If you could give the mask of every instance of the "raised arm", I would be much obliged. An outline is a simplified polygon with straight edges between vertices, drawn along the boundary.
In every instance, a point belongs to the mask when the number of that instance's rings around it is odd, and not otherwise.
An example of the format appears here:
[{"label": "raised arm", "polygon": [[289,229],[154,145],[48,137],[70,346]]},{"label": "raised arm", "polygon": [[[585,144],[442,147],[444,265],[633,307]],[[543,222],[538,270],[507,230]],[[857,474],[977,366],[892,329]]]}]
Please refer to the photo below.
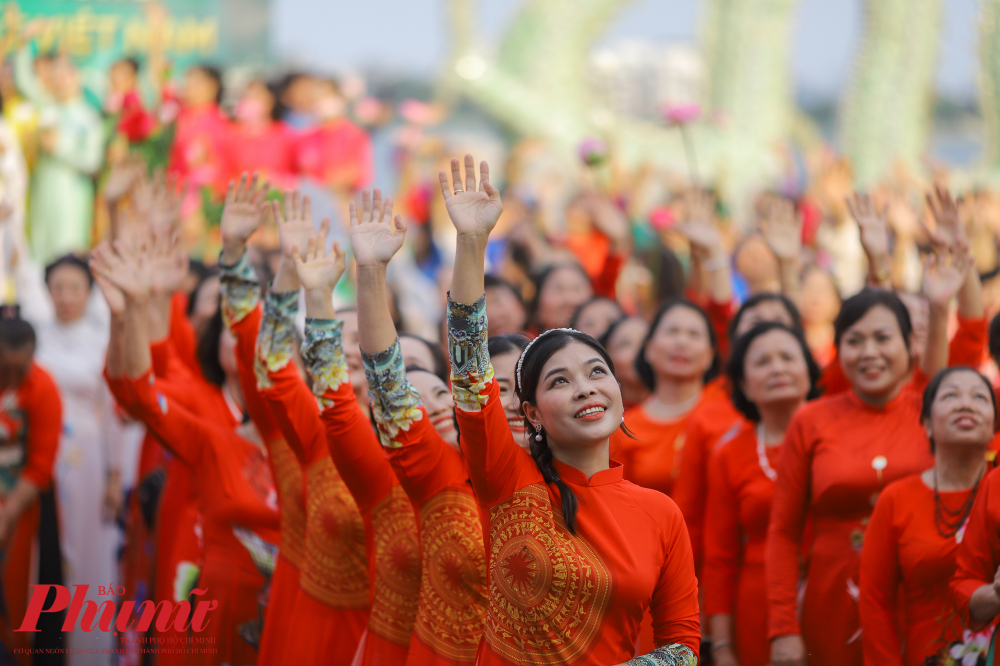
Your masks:
[{"label": "raised arm", "polygon": [[390,197],[382,203],[380,191],[376,189],[370,201],[367,192],[363,193],[360,213],[352,202],[350,210],[352,247],[358,266],[358,301],[363,304],[358,313],[359,338],[372,406],[381,439],[397,477],[412,501],[419,504],[449,486],[464,484],[468,478],[459,454],[442,439],[430,422],[417,391],[407,379],[397,335],[388,308],[386,280],[386,268],[389,261],[402,245],[403,236],[398,215],[393,226]]},{"label": "raised arm", "polygon": [[969,272],[974,272],[974,261],[966,246],[957,244],[945,250],[929,255],[925,262],[923,282],[923,292],[929,303],[929,317],[927,341],[922,363],[922,372],[929,379],[948,365],[949,345],[947,325],[950,300],[961,290]]},{"label": "raised arm", "polygon": [[793,202],[788,199],[775,197],[769,202],[761,227],[763,237],[777,259],[779,266],[781,290],[788,298],[797,304],[799,300],[802,242],[802,222]]},{"label": "raised arm", "polygon": [[675,229],[687,238],[691,247],[692,263],[704,272],[705,280],[704,286],[711,303],[720,304],[728,304],[732,298],[731,288],[730,259],[724,247],[721,235],[714,221],[715,202],[711,193],[700,189],[694,189],[688,194],[685,209],[687,219]]},{"label": "raised arm", "polygon": [[333,461],[361,510],[369,510],[385,498],[397,481],[366,416],[356,401],[349,378],[342,337],[343,322],[337,319],[332,301],[334,288],[345,268],[345,256],[338,242],[334,242],[330,253],[325,252],[325,234],[322,230],[319,235],[309,241],[304,255],[295,254],[297,276],[305,290],[306,312],[306,329],[302,352],[303,362],[312,381],[312,391],[322,411],[321,416],[326,432],[326,442]]},{"label": "raised arm", "polygon": [[453,186],[449,185],[446,174],[440,171],[439,178],[449,215],[458,233],[455,262],[448,308],[449,348],[452,370],[452,388],[461,435],[461,444],[470,477],[481,505],[489,506],[506,497],[519,487],[541,480],[541,476],[531,459],[512,438],[500,400],[487,349],[488,332],[484,288],[485,246],[502,210],[499,193],[489,182],[488,165],[484,161],[480,168],[481,181],[477,192],[473,157],[465,156],[465,182],[464,187],[458,159],[451,160]]},{"label": "raised arm", "polygon": [[887,219],[888,210],[887,206],[878,211],[868,194],[855,192],[854,197],[846,200],[848,210],[859,226],[861,243],[868,262],[867,285],[888,290],[892,290],[892,264],[889,243],[889,231]]}]

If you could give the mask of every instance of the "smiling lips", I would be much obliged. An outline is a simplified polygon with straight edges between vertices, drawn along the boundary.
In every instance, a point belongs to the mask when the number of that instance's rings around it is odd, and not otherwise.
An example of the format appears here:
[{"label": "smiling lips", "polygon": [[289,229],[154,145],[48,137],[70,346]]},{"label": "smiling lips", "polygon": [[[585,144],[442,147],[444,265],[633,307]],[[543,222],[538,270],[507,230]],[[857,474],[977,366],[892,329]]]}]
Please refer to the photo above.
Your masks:
[{"label": "smiling lips", "polygon": [[576,419],[588,421],[595,421],[601,419],[606,411],[607,408],[603,405],[598,403],[592,403],[583,406],[574,416]]}]

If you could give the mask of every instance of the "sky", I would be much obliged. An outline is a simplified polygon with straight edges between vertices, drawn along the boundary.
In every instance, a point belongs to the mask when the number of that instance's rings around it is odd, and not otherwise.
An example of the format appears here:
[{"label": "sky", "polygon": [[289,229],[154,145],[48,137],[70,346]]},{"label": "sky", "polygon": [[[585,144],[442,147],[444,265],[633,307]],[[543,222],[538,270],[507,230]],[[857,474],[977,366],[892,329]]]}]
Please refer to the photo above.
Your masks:
[{"label": "sky", "polygon": [[[446,24],[448,0],[272,0],[273,46],[276,55],[296,63],[337,70],[379,70],[388,73],[431,78],[439,70],[448,48]],[[801,98],[835,98],[848,79],[863,18],[863,0],[798,0],[791,69]],[[976,93],[977,0],[940,0],[944,11],[942,40],[936,84],[940,94],[960,100],[973,99]],[[597,47],[635,39],[656,43],[677,42],[696,44],[700,3],[696,0],[634,0],[611,25]],[[494,45],[524,0],[476,0],[479,30],[487,42]]]}]

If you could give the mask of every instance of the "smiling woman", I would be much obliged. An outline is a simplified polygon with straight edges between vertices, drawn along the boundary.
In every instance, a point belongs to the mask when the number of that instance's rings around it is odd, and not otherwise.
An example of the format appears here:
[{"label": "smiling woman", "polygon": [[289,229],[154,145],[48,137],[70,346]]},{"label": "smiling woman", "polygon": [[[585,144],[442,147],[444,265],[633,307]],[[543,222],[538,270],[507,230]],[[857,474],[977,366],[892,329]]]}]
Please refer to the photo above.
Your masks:
[{"label": "smiling woman", "polygon": [[[449,307],[449,347],[452,363],[452,385],[462,437],[461,444],[476,497],[484,515],[489,515],[489,581],[487,619],[477,662],[486,665],[505,663],[562,663],[574,666],[630,663],[663,666],[694,666],[700,644],[696,582],[689,538],[680,511],[668,497],[625,481],[621,464],[609,458],[609,437],[621,427],[624,404],[611,360],[604,348],[589,335],[569,329],[547,330],[524,349],[514,367],[516,394],[532,440],[530,456],[515,440],[510,427],[510,403],[501,397],[500,374],[494,370],[488,348],[483,266],[487,240],[502,210],[499,192],[490,184],[488,166],[482,162],[478,189],[473,159],[466,155],[464,187],[459,161],[452,160],[453,187],[442,172],[440,179],[450,217],[459,232]],[[652,615],[656,649],[633,660],[640,624],[646,608]]]}]

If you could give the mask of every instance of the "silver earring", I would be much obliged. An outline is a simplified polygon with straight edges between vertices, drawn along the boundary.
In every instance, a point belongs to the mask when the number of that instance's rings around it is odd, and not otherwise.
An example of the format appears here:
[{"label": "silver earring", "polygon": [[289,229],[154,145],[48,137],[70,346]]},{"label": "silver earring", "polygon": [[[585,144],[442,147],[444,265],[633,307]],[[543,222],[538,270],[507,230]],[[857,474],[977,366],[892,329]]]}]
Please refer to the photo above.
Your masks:
[{"label": "silver earring", "polygon": [[536,425],[536,436],[535,434],[534,438],[536,441],[541,442],[542,440],[542,429],[540,425]]}]

